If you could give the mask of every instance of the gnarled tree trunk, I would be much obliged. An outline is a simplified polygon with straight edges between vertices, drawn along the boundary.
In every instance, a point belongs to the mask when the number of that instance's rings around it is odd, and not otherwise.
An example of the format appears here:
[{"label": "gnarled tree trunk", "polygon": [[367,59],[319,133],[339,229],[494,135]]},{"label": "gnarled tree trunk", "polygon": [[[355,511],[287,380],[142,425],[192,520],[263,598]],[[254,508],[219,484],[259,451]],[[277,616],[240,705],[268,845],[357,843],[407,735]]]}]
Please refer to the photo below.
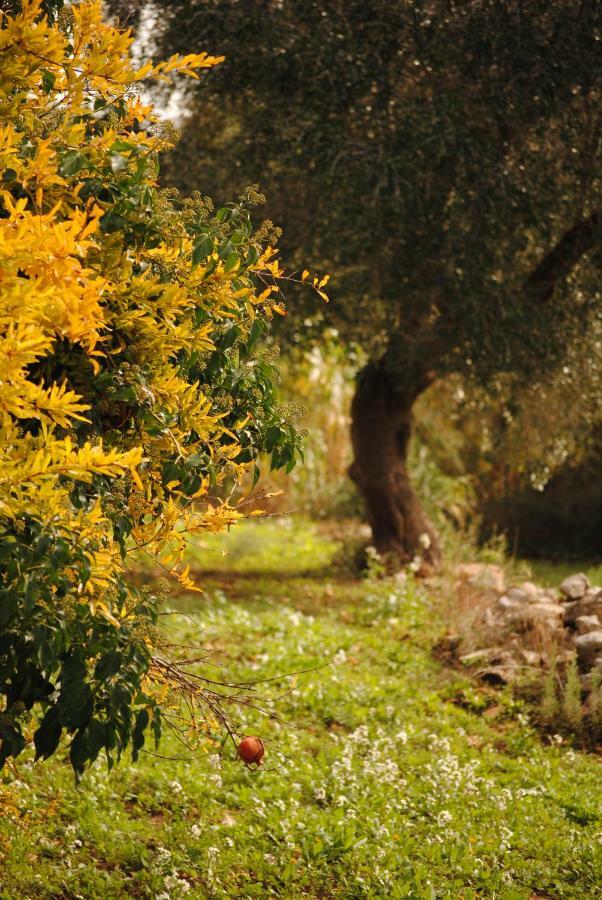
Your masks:
[{"label": "gnarled tree trunk", "polygon": [[412,407],[420,391],[404,393],[394,388],[384,368],[376,364],[370,364],[360,373],[352,406],[351,434],[355,458],[349,473],[363,495],[375,547],[379,553],[406,563],[419,556],[430,566],[437,567],[441,557],[438,537],[410,483],[407,467],[407,456],[412,424]]}]

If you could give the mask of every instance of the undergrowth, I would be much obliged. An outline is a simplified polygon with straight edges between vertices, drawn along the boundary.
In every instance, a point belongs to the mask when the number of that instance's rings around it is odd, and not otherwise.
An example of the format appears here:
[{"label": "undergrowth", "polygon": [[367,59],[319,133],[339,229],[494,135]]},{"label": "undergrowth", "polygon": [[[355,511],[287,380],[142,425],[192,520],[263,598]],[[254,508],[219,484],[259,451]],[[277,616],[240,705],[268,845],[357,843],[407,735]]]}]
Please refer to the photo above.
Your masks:
[{"label": "undergrowth", "polygon": [[532,723],[529,708],[507,690],[497,691],[441,666],[431,649],[444,628],[436,600],[413,578],[355,579],[325,568],[337,544],[310,527],[268,521],[238,540],[261,543],[264,574],[242,554],[228,557],[230,568],[204,578],[205,595],[176,595],[162,618],[167,633],[192,647],[200,645],[211,655],[197,670],[216,678],[265,679],[297,672],[261,686],[259,704],[276,718],[247,708],[237,719],[240,733],[261,735],[267,750],[264,768],[252,772],[237,761],[230,743],[194,758],[171,736],[160,745],[158,758],[150,745],[135,766],[126,761],[110,771],[99,761],[76,788],[65,759],[33,765],[31,756],[12,773],[3,773],[0,827],[0,897],[4,900],[27,898],[258,898],[505,898],[592,898],[602,891],[602,796],[600,759],[577,751],[559,735],[543,741]]}]

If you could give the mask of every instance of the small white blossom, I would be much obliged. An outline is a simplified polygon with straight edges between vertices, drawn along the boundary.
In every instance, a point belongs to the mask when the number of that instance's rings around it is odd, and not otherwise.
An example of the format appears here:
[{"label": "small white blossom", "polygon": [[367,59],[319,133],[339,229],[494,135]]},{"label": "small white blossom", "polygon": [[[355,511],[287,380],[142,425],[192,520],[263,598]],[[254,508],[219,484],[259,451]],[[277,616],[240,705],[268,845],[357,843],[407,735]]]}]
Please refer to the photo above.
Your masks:
[{"label": "small white blossom", "polygon": [[183,789],[179,781],[173,780],[168,783],[169,788],[176,794],[182,793]]},{"label": "small white blossom", "polygon": [[167,890],[176,890],[181,893],[186,894],[190,892],[190,884],[184,879],[179,877],[174,873],[165,877],[164,881],[164,885]]}]

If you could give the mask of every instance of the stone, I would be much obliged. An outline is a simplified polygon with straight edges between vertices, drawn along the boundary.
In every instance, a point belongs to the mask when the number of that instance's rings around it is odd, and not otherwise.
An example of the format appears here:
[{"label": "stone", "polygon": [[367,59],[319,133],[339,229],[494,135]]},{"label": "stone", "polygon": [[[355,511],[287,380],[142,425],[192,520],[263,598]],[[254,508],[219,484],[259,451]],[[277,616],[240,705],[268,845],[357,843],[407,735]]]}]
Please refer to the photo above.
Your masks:
[{"label": "stone", "polygon": [[534,582],[530,581],[526,581],[518,584],[518,589],[522,591],[526,595],[530,598],[536,600],[540,598],[544,592],[542,589],[537,586]]},{"label": "stone", "polygon": [[493,686],[497,686],[510,683],[517,680],[518,674],[518,666],[515,664],[511,666],[498,666],[485,668],[477,671],[475,675],[487,683]]},{"label": "stone", "polygon": [[596,588],[594,589],[589,589],[581,599],[565,604],[565,621],[567,625],[574,627],[577,619],[582,616],[598,615],[602,622],[602,590]]},{"label": "stone", "polygon": [[597,614],[591,615],[583,615],[576,618],[575,623],[578,634],[580,635],[601,629],[601,624]]},{"label": "stone", "polygon": [[583,597],[590,586],[589,578],[583,573],[578,573],[567,578],[561,583],[560,588],[561,593],[569,600],[577,600]]},{"label": "stone", "polygon": [[491,648],[485,648],[470,652],[459,657],[461,662],[467,665],[472,665],[487,662],[497,662],[500,654],[504,652],[502,648],[496,647]]},{"label": "stone", "polygon": [[527,600],[526,596],[519,600],[516,596],[512,597],[505,594],[498,599],[498,606],[504,611],[508,611],[520,609]]},{"label": "stone", "polygon": [[529,592],[524,591],[522,587],[514,585],[508,588],[505,593],[505,596],[509,599],[518,603],[529,602],[532,596]]},{"label": "stone", "polygon": [[522,584],[509,587],[499,599],[499,603],[504,609],[517,608],[529,604],[551,603],[554,604],[557,602],[554,594],[550,595],[543,590],[538,588],[531,582],[523,582]]},{"label": "stone", "polygon": [[541,653],[524,648],[521,650],[521,654],[525,662],[528,666],[535,667],[541,667],[543,663],[544,659]]},{"label": "stone", "polygon": [[508,616],[516,621],[533,624],[538,623],[544,624],[548,628],[554,629],[562,627],[565,609],[563,605],[553,603],[545,600],[545,602],[529,602],[520,604],[516,604],[507,608]]},{"label": "stone", "polygon": [[505,587],[505,577],[503,569],[499,565],[480,563],[464,563],[456,566],[455,574],[459,582],[463,582],[475,586],[480,587],[502,593]]},{"label": "stone", "polygon": [[593,631],[574,637],[574,643],[579,664],[582,669],[590,669],[596,664],[596,660],[602,656],[602,630]]}]

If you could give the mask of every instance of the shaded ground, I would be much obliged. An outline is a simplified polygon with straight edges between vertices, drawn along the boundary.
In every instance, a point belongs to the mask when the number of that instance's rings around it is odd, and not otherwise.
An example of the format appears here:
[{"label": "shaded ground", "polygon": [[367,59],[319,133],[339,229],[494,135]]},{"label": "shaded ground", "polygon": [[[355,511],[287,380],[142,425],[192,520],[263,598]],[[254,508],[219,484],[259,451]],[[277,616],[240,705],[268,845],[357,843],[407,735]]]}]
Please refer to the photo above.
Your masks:
[{"label": "shaded ground", "polygon": [[[214,749],[192,761],[168,761],[146,754],[135,767],[126,762],[110,772],[97,764],[77,789],[66,764],[20,764],[13,790],[16,807],[4,806],[0,820],[0,897],[4,900],[29,897],[110,898],[126,897],[297,898],[591,898],[602,893],[602,769],[599,758],[574,752],[565,742],[543,743],[529,724],[527,712],[507,694],[478,688],[462,675],[441,668],[430,650],[442,632],[437,603],[413,582],[356,580],[327,569],[338,545],[309,526],[276,522],[241,531],[227,560],[218,555],[219,538],[192,561],[215,570],[204,582],[206,594],[176,598],[174,614],[163,617],[168,634],[189,644],[201,644],[212,652],[211,677],[268,677],[324,665],[318,671],[265,684],[263,704],[294,724],[287,726],[246,709],[240,732],[260,734],[267,742],[266,766],[253,773],[235,761],[228,745],[221,760]],[[159,748],[163,755],[187,755],[171,738]]]}]

